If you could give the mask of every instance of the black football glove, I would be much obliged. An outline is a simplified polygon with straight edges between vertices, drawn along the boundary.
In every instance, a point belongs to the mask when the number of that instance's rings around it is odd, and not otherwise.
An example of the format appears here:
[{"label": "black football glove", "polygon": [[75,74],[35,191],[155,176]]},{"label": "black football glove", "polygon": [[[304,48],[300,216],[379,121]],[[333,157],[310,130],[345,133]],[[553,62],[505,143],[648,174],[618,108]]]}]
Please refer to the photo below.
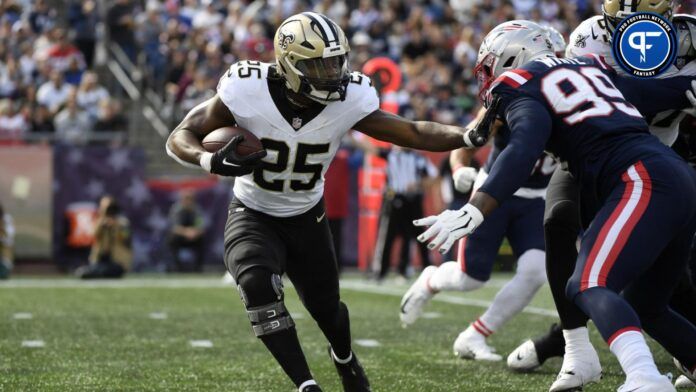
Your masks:
[{"label": "black football glove", "polygon": [[210,172],[216,175],[237,177],[251,173],[266,155],[266,150],[262,150],[245,156],[239,156],[236,151],[238,145],[244,140],[244,136],[238,135],[230,140],[224,147],[213,153],[210,159]]}]

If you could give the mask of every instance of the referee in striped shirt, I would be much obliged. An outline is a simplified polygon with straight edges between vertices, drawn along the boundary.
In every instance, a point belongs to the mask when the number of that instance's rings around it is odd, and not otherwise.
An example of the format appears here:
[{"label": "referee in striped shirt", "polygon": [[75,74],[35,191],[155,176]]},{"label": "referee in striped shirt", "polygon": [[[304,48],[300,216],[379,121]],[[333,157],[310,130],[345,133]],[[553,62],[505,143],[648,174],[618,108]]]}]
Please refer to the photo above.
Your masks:
[{"label": "referee in striped shirt", "polygon": [[[387,161],[387,185],[383,201],[380,217],[380,223],[373,265],[379,266],[378,280],[384,279],[389,271],[392,245],[397,237],[401,237],[402,241],[398,271],[401,276],[407,277],[407,269],[409,265],[411,240],[415,240],[419,233],[419,229],[412,225],[412,221],[423,216],[423,198],[425,186],[434,181],[437,176],[437,169],[427,158],[418,152],[410,149],[395,146],[390,149],[379,149],[379,155]],[[425,244],[416,241],[424,267],[430,265],[429,252]]]}]

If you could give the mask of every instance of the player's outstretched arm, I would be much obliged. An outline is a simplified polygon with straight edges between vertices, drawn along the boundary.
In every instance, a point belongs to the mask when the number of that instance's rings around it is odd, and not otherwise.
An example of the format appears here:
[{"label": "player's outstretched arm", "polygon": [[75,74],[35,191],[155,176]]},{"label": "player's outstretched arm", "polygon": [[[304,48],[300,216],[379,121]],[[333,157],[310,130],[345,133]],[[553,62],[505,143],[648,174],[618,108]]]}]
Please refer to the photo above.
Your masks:
[{"label": "player's outstretched arm", "polygon": [[181,163],[187,163],[194,166],[199,166],[201,157],[206,151],[201,144],[202,139],[209,133],[217,129],[228,126],[232,126],[236,124],[235,118],[221,100],[217,94],[215,96],[203,102],[192,109],[170,135],[166,143],[167,153],[173,158]]},{"label": "player's outstretched arm", "polygon": [[411,121],[402,117],[380,110],[376,110],[355,124],[354,129],[377,139],[405,147],[430,151],[448,151],[466,146],[464,139],[465,128],[426,121]]},{"label": "player's outstretched arm", "polygon": [[439,214],[414,221],[415,226],[430,226],[427,230],[417,238],[419,242],[429,241],[428,249],[438,248],[441,253],[446,253],[457,240],[472,233],[483,221],[485,217],[494,211],[500,203],[510,197],[527,179],[550,136],[552,126],[550,116],[542,104],[530,98],[521,98],[510,103],[506,110],[506,121],[511,131],[510,142],[498,157],[493,165],[486,181],[472,197],[469,203],[459,210],[447,210]]}]

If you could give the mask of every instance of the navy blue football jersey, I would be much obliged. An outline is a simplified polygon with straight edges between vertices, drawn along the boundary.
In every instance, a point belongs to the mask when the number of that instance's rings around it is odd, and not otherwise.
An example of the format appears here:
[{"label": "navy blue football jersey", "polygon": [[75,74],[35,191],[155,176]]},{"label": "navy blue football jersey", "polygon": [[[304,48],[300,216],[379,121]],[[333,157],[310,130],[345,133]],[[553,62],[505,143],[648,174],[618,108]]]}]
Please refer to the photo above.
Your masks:
[{"label": "navy blue football jersey", "polygon": [[[551,177],[557,165],[557,163],[554,158],[544,152],[538,159],[527,180],[522,184],[521,188],[539,189],[543,189],[547,188]],[[510,129],[506,126],[502,126],[495,135],[491,149],[483,170],[489,173],[494,163],[500,154],[508,144],[510,140]]]},{"label": "navy blue football jersey", "polygon": [[641,113],[647,115],[664,110],[686,108],[689,104],[684,94],[694,77],[678,77],[667,79],[639,79],[619,76],[597,55],[573,59],[546,58],[530,62],[517,69],[505,72],[491,84],[490,93],[501,98],[499,113],[511,130],[509,143],[496,159],[488,179],[480,189],[501,201],[508,197],[523,184],[541,152],[545,150],[563,161],[584,187],[590,186],[599,193],[618,180],[617,174],[640,159],[655,154],[675,154],[649,133],[647,124]]}]

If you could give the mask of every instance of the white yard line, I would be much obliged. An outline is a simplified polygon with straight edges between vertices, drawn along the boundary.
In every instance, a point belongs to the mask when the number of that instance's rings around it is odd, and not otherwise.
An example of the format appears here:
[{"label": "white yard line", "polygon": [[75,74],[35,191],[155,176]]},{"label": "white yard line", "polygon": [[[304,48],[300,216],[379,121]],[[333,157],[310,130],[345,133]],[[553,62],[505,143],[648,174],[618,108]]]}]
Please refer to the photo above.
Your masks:
[{"label": "white yard line", "polygon": [[355,339],[354,342],[355,344],[363,347],[367,347],[372,348],[381,346],[380,342],[376,340],[372,339]]},{"label": "white yard line", "polygon": [[[341,282],[341,289],[400,297],[405,293],[406,289],[377,285],[371,282],[350,280],[345,280]],[[491,301],[482,300],[467,298],[446,294],[440,294],[432,298],[435,301],[467,306],[473,306],[487,308],[491,305]],[[555,318],[559,316],[556,311],[548,309],[528,306],[522,311],[526,313],[546,316]]]},{"label": "white yard line", "polygon": [[148,316],[150,319],[161,320],[167,319],[168,317],[167,313],[163,312],[153,312],[148,315]]},{"label": "white yard line", "polygon": [[[139,288],[158,288],[179,289],[202,288],[229,288],[229,285],[223,284],[219,278],[206,277],[204,278],[141,278],[94,281],[85,281],[66,279],[17,279],[0,282],[0,289],[33,288],[84,288],[91,289],[112,288],[116,289]],[[343,279],[341,283],[341,288],[347,290],[400,297],[406,292],[407,286],[376,285],[375,283],[363,280],[353,279]],[[451,294],[441,293],[433,298],[434,301],[466,306],[472,306],[486,308],[491,305],[491,301],[460,297]],[[529,306],[522,311],[526,313],[557,318],[556,310]],[[502,279],[494,279],[491,286],[502,286],[506,281]],[[288,281],[287,286],[292,286]]]},{"label": "white yard line", "polygon": [[13,319],[18,320],[32,319],[33,317],[32,313],[24,312],[13,313]]},{"label": "white yard line", "polygon": [[45,344],[43,340],[23,340],[21,344],[22,347],[31,348],[40,348],[45,347]]},{"label": "white yard line", "polygon": [[212,341],[208,340],[190,340],[189,343],[191,347],[198,348],[211,348],[214,346],[213,345]]}]

